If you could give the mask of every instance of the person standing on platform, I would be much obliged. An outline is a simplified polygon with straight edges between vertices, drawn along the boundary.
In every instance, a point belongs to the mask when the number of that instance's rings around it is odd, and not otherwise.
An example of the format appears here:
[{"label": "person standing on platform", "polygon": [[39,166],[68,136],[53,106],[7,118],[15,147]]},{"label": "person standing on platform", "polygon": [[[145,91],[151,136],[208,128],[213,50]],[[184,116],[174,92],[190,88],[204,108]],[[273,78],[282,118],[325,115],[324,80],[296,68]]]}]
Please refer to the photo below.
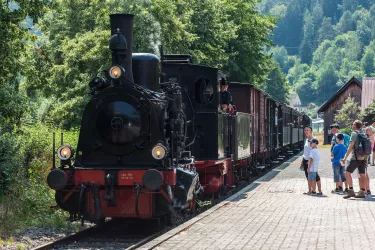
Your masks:
[{"label": "person standing on platform", "polygon": [[[347,185],[346,178],[344,172],[344,166],[342,166],[340,160],[344,158],[346,153],[347,149],[343,143],[344,143],[344,135],[340,133],[336,135],[336,140],[338,144],[334,146],[334,147],[331,154],[332,160],[332,164],[334,175],[334,181],[336,184],[336,189],[332,192],[335,193],[342,193],[343,191],[342,183],[345,182],[346,186]],[[341,177],[341,182],[340,180]],[[347,190],[347,186],[346,187]]]},{"label": "person standing on platform", "polygon": [[309,157],[308,170],[307,168],[308,175],[309,191],[308,195],[311,195],[316,194],[316,181],[318,169],[318,167],[320,159],[319,151],[318,151],[317,147],[319,143],[317,139],[316,138],[312,138],[310,142],[311,149]]},{"label": "person standing on platform", "polygon": [[[371,195],[370,186],[370,179],[368,173],[368,167],[370,164],[371,154],[370,156],[369,154],[368,159],[366,166],[366,182],[365,187],[366,191],[366,195]],[[368,126],[365,131],[366,135],[368,135],[370,139],[371,145],[371,152],[373,152],[375,140],[374,142],[374,136],[372,127]]]},{"label": "person standing on platform", "polygon": [[[343,166],[345,164],[347,159],[352,151],[353,151],[350,161],[349,165],[346,169],[345,174],[348,182],[349,188],[348,192],[344,199],[347,199],[351,197],[360,198],[365,198],[365,186],[366,182],[365,180],[366,166],[367,156],[357,155],[356,152],[358,146],[360,142],[360,135],[362,139],[362,134],[364,134],[362,130],[362,122],[358,120],[353,122],[352,127],[353,131],[351,135],[350,145],[344,158],[342,161]],[[353,181],[351,175],[357,167],[360,175],[360,190],[356,196],[353,187]]]},{"label": "person standing on platform", "polygon": [[[301,164],[301,168],[304,170],[307,181],[308,179],[308,163],[310,159],[311,143],[312,138],[313,140],[312,133],[312,127],[308,126],[307,125],[304,129],[304,133],[306,137],[306,140],[304,146],[303,156]],[[318,188],[318,192],[317,195],[322,195],[321,184],[320,177],[318,173],[316,175],[316,184]],[[305,192],[304,194],[309,194],[309,192]]]},{"label": "person standing on platform", "polygon": [[[332,135],[331,146],[331,155],[333,152],[334,147],[338,144],[336,138],[339,133],[340,126],[336,123],[330,125],[331,132],[333,136]],[[343,143],[347,150],[350,144],[350,136],[345,134],[342,135],[344,136]],[[343,187],[343,183],[342,178],[339,182],[339,186],[342,188]],[[348,186],[347,182],[343,181],[345,182],[345,187],[346,187],[344,192],[347,192],[348,190]],[[336,188],[334,191],[333,189],[333,193],[337,193],[337,192]],[[338,192],[342,192],[344,190],[339,190]]]}]

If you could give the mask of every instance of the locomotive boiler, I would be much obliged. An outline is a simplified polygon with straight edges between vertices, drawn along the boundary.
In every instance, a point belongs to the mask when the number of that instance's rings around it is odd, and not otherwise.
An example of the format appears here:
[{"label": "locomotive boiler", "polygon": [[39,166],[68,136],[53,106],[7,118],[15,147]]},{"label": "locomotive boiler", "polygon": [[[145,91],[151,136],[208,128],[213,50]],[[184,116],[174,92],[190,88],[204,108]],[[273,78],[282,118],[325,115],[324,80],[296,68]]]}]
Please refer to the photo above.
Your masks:
[{"label": "locomotive boiler", "polygon": [[53,167],[47,180],[50,187],[56,191],[56,201],[59,207],[69,212],[72,217],[97,222],[101,221],[106,217],[123,217],[146,218],[169,215],[171,208],[190,212],[194,207],[195,197],[200,191],[199,176],[194,167],[194,158],[186,148],[187,119],[183,109],[181,88],[174,82],[159,83],[159,58],[151,54],[132,54],[133,15],[124,14],[110,15],[112,37],[109,42],[109,47],[112,53],[112,66],[104,72],[104,77],[95,77],[89,84],[92,96],[83,113],[78,144],[76,150],[68,145],[62,145],[56,152],[62,163],[59,168]]}]

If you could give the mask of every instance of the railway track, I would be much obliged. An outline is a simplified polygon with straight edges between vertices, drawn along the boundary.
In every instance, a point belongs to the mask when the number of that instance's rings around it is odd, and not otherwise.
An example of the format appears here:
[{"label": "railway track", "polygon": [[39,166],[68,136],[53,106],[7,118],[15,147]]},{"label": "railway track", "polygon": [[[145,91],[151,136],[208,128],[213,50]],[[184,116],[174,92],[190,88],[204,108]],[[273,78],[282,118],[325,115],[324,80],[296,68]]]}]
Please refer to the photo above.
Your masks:
[{"label": "railway track", "polygon": [[[183,218],[179,218],[174,226],[167,226],[156,220],[145,220],[140,222],[139,220],[129,221],[120,221],[122,220],[109,221],[100,226],[94,226],[56,240],[33,249],[34,250],[68,249],[136,249],[174,228],[189,220],[195,216],[195,215]],[[205,205],[199,208],[197,214],[200,214],[204,212],[238,192],[253,182],[281,164],[290,159],[294,155],[290,155],[282,160],[270,168],[265,169],[258,175],[251,178],[247,181],[244,181],[235,188],[220,197],[205,203]],[[182,228],[164,239],[155,246],[159,245],[180,232],[187,228]],[[204,218],[203,217],[193,223],[193,224]]]}]

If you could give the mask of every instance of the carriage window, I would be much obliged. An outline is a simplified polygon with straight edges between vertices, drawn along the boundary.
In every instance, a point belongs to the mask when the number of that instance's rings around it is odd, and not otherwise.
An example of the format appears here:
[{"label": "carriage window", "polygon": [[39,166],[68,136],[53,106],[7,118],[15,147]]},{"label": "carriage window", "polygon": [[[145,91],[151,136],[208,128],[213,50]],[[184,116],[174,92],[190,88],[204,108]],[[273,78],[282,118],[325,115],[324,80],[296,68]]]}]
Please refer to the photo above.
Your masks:
[{"label": "carriage window", "polygon": [[204,78],[200,78],[195,84],[195,99],[197,103],[202,104],[206,104],[210,102],[212,100],[213,96],[213,87],[209,80]]}]

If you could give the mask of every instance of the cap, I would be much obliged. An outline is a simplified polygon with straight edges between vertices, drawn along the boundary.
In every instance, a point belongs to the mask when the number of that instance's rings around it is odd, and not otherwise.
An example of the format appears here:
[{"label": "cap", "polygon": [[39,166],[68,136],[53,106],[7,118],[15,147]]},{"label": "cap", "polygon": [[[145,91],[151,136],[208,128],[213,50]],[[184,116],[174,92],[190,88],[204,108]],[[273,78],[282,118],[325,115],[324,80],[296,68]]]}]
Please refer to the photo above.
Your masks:
[{"label": "cap", "polygon": [[228,82],[223,78],[222,77],[220,82],[221,86],[228,86]]},{"label": "cap", "polygon": [[340,126],[336,123],[332,124],[330,126],[331,130],[333,128],[338,128],[339,130]]},{"label": "cap", "polygon": [[336,138],[340,140],[343,140],[344,139],[344,135],[342,133],[338,133],[340,134],[337,134]]},{"label": "cap", "polygon": [[312,143],[319,144],[319,141],[315,138],[314,137],[311,141]]}]

